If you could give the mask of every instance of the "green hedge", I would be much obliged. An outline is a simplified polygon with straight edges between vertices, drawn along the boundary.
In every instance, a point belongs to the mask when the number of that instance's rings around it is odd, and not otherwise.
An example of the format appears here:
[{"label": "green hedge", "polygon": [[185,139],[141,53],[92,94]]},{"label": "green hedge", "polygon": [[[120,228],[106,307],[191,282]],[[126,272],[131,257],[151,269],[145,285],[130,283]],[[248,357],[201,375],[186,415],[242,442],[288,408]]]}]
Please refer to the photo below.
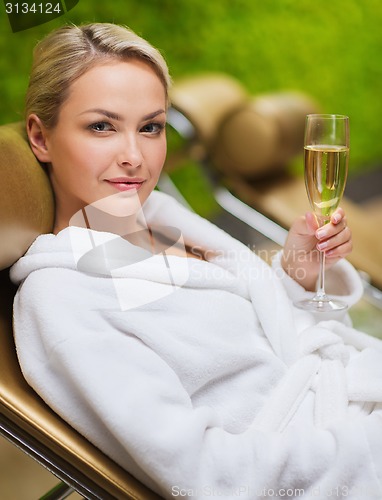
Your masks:
[{"label": "green hedge", "polygon": [[378,0],[323,0],[316,2],[305,0],[79,0],[78,5],[65,16],[28,30],[12,33],[5,11],[4,4],[0,4],[0,66],[1,124],[22,117],[23,95],[26,87],[32,49],[36,41],[53,28],[65,22],[109,21],[126,24],[161,49],[168,61],[174,78],[202,71],[224,71],[240,79],[253,94],[285,90],[300,90],[309,94],[319,102],[324,111],[348,114],[351,119],[351,171],[376,166],[382,157],[382,143],[380,139],[382,107],[382,66],[380,59],[382,52],[382,3]]}]

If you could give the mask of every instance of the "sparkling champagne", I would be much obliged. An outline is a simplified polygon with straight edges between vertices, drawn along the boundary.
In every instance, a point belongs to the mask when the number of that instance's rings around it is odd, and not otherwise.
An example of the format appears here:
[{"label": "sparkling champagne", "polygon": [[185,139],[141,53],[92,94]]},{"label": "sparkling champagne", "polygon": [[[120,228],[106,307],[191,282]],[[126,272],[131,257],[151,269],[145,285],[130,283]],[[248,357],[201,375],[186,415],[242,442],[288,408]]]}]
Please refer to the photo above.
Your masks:
[{"label": "sparkling champagne", "polygon": [[306,188],[311,205],[316,215],[327,222],[332,214],[338,206],[342,197],[346,182],[348,168],[349,148],[345,146],[321,145],[309,145],[304,147],[305,178]]}]

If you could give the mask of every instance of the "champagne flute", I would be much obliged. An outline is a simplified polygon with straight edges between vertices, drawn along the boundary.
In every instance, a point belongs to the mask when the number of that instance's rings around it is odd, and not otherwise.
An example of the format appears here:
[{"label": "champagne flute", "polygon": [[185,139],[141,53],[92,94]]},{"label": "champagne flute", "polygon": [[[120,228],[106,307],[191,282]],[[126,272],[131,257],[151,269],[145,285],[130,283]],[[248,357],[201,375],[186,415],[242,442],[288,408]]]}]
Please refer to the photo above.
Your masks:
[{"label": "champagne flute", "polygon": [[[349,118],[343,115],[329,114],[311,114],[306,117],[304,149],[305,183],[309,200],[319,225],[322,226],[329,222],[331,216],[338,207],[344,191],[347,177],[349,154]],[[341,301],[332,299],[325,293],[325,252],[319,251],[319,273],[316,293],[312,298],[297,302],[296,306],[302,309],[315,312],[326,312],[346,309],[347,305]]]}]

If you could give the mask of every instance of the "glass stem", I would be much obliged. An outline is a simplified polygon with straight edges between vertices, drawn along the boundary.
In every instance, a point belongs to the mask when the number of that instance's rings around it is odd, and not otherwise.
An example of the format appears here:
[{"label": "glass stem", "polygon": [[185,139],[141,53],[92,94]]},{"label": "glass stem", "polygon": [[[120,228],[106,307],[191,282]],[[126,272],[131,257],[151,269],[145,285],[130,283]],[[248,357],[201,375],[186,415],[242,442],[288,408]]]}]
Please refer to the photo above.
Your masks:
[{"label": "glass stem", "polygon": [[316,297],[317,300],[324,300],[326,296],[325,289],[325,252],[320,250],[319,255],[319,270],[317,286]]}]

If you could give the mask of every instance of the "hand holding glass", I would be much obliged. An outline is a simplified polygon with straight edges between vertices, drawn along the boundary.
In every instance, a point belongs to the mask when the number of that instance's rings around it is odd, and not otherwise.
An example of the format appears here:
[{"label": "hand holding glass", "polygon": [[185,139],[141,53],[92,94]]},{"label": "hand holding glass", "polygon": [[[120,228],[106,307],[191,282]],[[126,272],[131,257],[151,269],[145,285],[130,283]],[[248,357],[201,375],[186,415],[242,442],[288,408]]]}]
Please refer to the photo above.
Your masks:
[{"label": "hand holding glass", "polygon": [[[349,120],[347,116],[331,114],[313,114],[306,117],[304,148],[305,182],[308,198],[320,227],[330,222],[331,216],[338,207],[344,191],[347,177],[349,153]],[[325,252],[319,252],[320,263],[317,290],[313,298],[295,303],[299,308],[311,311],[326,312],[346,309],[347,305],[341,301],[332,299],[325,293]]]}]

